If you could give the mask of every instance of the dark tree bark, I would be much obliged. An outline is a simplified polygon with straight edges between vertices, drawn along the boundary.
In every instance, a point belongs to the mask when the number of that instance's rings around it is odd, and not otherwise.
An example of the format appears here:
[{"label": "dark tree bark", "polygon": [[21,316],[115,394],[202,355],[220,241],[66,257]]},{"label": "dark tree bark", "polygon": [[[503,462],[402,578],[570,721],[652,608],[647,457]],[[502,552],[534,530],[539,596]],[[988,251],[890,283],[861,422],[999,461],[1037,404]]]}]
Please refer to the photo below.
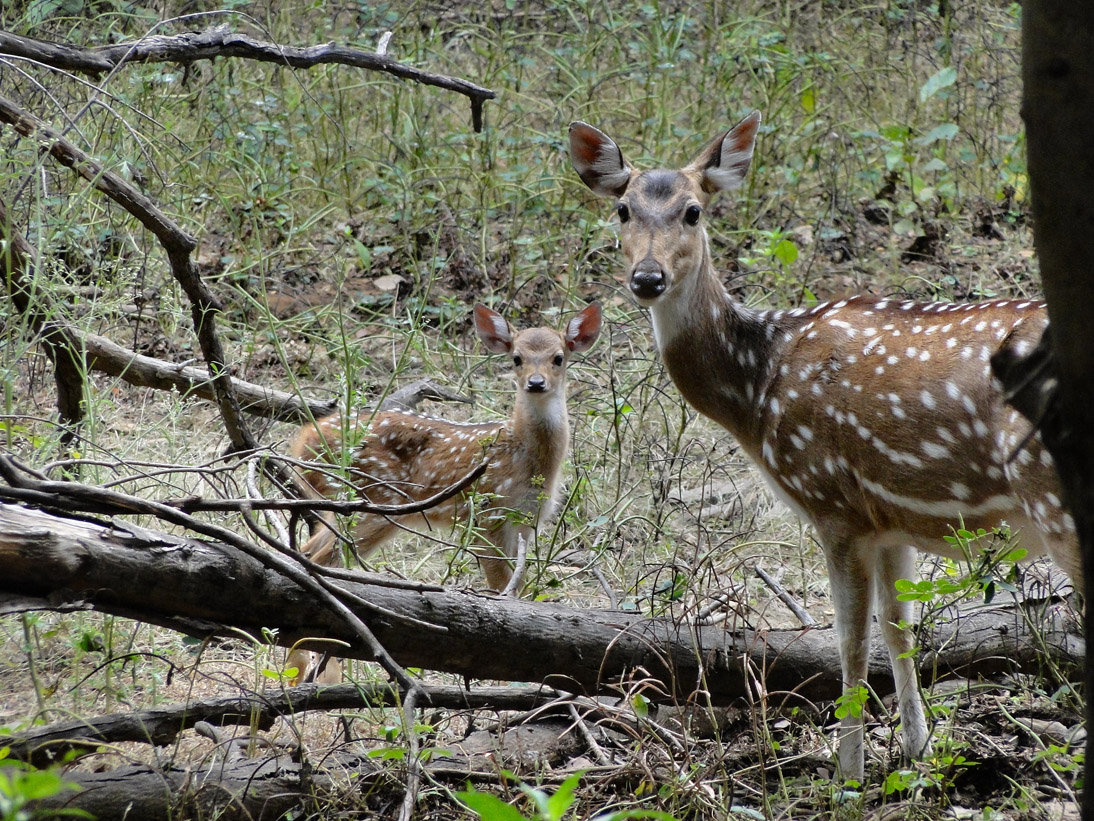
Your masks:
[{"label": "dark tree bark", "polygon": [[[1076,522],[1081,547],[1085,587],[1087,636],[1094,625],[1094,519],[1094,332],[1088,306],[1094,290],[1094,23],[1094,4],[1061,0],[1031,0],[1023,5],[1023,115],[1026,125],[1035,240],[1051,324],[1053,359],[1056,375],[1054,411],[1045,419],[1042,433],[1062,478],[1066,503]],[[1087,728],[1094,728],[1094,665],[1087,664],[1086,679]],[[1094,789],[1084,788],[1082,800],[1083,818],[1094,821]],[[1087,739],[1086,761],[1094,761],[1094,735]]]}]

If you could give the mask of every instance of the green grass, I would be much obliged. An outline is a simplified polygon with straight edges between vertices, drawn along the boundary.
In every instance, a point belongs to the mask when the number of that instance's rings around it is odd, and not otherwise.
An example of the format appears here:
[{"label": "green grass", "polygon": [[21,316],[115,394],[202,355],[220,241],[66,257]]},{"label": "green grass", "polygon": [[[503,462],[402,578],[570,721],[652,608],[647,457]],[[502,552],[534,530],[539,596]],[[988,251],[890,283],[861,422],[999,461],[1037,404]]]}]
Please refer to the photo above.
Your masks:
[{"label": "green grass", "polygon": [[[191,65],[131,65],[106,79],[94,106],[87,83],[16,60],[0,65],[0,92],[67,132],[71,140],[141,187],[200,242],[201,271],[226,306],[221,329],[240,378],[356,404],[423,375],[475,396],[474,416],[498,416],[511,406],[512,387],[472,339],[468,316],[474,300],[500,306],[517,325],[549,323],[593,298],[603,301],[610,327],[593,352],[570,367],[574,437],[566,510],[540,546],[531,594],[589,606],[606,603],[599,585],[584,569],[590,552],[625,606],[677,614],[732,584],[774,624],[791,623],[746,569],[756,560],[788,568],[784,582],[823,621],[828,613],[823,562],[808,533],[770,499],[731,441],[681,402],[651,351],[648,321],[623,292],[609,206],[590,195],[569,167],[565,133],[570,120],[583,119],[610,133],[635,164],[680,164],[754,108],[765,118],[746,188],[710,209],[716,264],[740,299],[783,307],[861,291],[956,300],[1038,293],[1028,218],[1019,95],[1018,6],[987,2],[938,6],[912,2],[621,3],[604,0],[426,4],[225,3],[220,13],[170,19],[123,0],[25,0],[0,7],[0,29],[91,45],[221,24],[294,46],[335,40],[371,49],[383,31],[393,30],[392,57],[428,70],[464,77],[495,90],[482,134],[472,133],[466,98],[390,77],[332,65],[299,72],[231,59]],[[4,129],[0,195],[42,257],[41,289],[64,319],[173,362],[198,357],[186,301],[153,240],[118,209]],[[102,664],[140,645],[197,666],[175,637],[119,620],[45,614],[29,624],[0,618],[9,673],[0,673],[0,701],[15,704],[0,720],[18,725],[42,706],[89,714],[176,696],[161,688],[134,691],[138,673],[166,677],[162,663],[145,657]],[[859,799],[832,797],[823,776],[793,764],[760,771],[741,739],[780,739],[784,750],[809,750],[816,717],[794,716],[792,739],[768,726],[779,718],[754,711],[723,737],[688,740],[684,764],[669,747],[656,752],[669,786],[632,782],[622,795],[688,819],[730,802],[772,818],[819,811],[852,818],[884,800],[876,789]],[[227,444],[213,409],[92,375],[80,455],[103,462],[205,464]],[[48,366],[5,301],[0,336],[6,448],[39,467],[60,457]],[[422,543],[388,546],[377,561],[414,577],[462,583],[479,581],[468,555]],[[240,476],[127,468],[123,488],[157,497],[195,492],[237,494]],[[258,686],[275,659],[255,662],[245,641],[226,660],[231,678]],[[1038,812],[1037,778],[1014,789],[1012,811]],[[254,422],[262,442],[283,449],[291,428]],[[934,232],[942,238],[925,258],[903,258],[913,242]],[[119,468],[88,463],[83,480],[115,481]],[[610,798],[583,784],[578,799],[590,813]],[[201,2],[168,4],[168,15],[217,11]],[[907,817],[941,806],[929,790]]]}]

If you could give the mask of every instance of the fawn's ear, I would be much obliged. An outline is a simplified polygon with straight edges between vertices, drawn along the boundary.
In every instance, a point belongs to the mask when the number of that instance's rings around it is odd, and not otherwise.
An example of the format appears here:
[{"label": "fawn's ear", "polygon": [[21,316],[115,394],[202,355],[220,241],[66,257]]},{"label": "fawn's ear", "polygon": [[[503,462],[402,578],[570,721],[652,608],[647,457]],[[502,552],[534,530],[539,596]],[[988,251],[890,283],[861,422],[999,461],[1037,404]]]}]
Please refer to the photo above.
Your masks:
[{"label": "fawn's ear", "polygon": [[632,169],[625,161],[617,144],[608,136],[592,126],[582,122],[572,122],[569,129],[571,163],[585,184],[598,195],[619,197],[624,193],[630,181]]},{"label": "fawn's ear", "polygon": [[475,304],[474,309],[474,321],[477,334],[489,351],[493,353],[508,353],[511,349],[514,334],[511,327],[501,315],[482,304]]},{"label": "fawn's ear", "polygon": [[601,328],[602,320],[602,311],[599,303],[591,303],[568,322],[564,336],[567,347],[571,352],[581,352],[590,348],[595,341]]},{"label": "fawn's ear", "polygon": [[710,195],[718,191],[735,189],[741,185],[750,167],[756,137],[761,118],[759,111],[754,111],[730,130],[710,143],[704,150],[685,170],[701,173],[702,189]]}]

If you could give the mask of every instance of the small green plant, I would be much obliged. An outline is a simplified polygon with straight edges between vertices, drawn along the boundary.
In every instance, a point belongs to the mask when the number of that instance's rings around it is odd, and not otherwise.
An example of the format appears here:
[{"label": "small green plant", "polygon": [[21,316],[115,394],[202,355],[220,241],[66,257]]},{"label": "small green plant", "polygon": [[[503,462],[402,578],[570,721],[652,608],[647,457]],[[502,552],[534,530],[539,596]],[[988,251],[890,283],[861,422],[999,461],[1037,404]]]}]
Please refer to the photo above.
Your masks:
[{"label": "small green plant", "polygon": [[850,716],[856,717],[861,716],[869,697],[869,691],[865,686],[849,687],[844,692],[836,701],[835,716],[841,720]]},{"label": "small green plant", "polygon": [[[512,805],[492,794],[478,791],[470,786],[466,791],[457,793],[457,797],[483,821],[562,821],[577,801],[576,790],[585,771],[580,771],[569,775],[552,795],[517,780],[520,791],[532,802],[534,814],[526,815]],[[596,815],[594,821],[623,821],[627,819],[647,818],[662,821],[676,821],[672,815],[658,810],[628,809]],[[505,772],[506,777],[515,778],[511,773]]]},{"label": "small green plant", "polygon": [[9,759],[10,747],[1,747],[0,752],[0,821],[28,821],[35,818],[57,817],[92,818],[87,812],[76,809],[36,809],[30,806],[33,802],[49,798],[66,791],[78,789],[78,785],[64,779],[57,770],[40,770],[24,762]]},{"label": "small green plant", "polygon": [[990,603],[998,591],[1018,592],[1014,581],[1016,564],[1026,556],[1027,551],[1012,544],[1010,531],[1006,528],[993,528],[990,532],[982,528],[973,533],[959,526],[945,539],[962,557],[965,569],[955,562],[947,561],[943,566],[944,574],[943,578],[914,581],[902,579],[895,582],[899,600],[920,602],[948,606],[961,598],[982,596],[985,603]]}]

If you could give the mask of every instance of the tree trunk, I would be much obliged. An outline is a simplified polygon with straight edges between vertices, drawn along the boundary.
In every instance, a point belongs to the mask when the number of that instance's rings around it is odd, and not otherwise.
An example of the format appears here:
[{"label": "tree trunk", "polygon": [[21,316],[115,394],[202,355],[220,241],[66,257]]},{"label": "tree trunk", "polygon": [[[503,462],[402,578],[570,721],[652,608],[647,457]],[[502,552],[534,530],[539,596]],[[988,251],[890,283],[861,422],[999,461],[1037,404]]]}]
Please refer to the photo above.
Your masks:
[{"label": "tree trunk", "polygon": [[[1023,117],[1026,124],[1035,239],[1051,325],[1055,369],[1057,373],[1055,420],[1042,431],[1061,476],[1067,505],[1075,519],[1082,552],[1086,602],[1094,602],[1094,342],[1087,306],[1094,289],[1094,38],[1094,4],[1061,0],[1032,0],[1023,5]],[[1086,677],[1087,728],[1094,728],[1094,665],[1088,665]],[[1082,800],[1083,818],[1094,821],[1094,790],[1085,788]],[[1086,611],[1087,635],[1094,626],[1094,609],[1088,604]],[[1094,735],[1087,739],[1086,761],[1094,761]]]}]

